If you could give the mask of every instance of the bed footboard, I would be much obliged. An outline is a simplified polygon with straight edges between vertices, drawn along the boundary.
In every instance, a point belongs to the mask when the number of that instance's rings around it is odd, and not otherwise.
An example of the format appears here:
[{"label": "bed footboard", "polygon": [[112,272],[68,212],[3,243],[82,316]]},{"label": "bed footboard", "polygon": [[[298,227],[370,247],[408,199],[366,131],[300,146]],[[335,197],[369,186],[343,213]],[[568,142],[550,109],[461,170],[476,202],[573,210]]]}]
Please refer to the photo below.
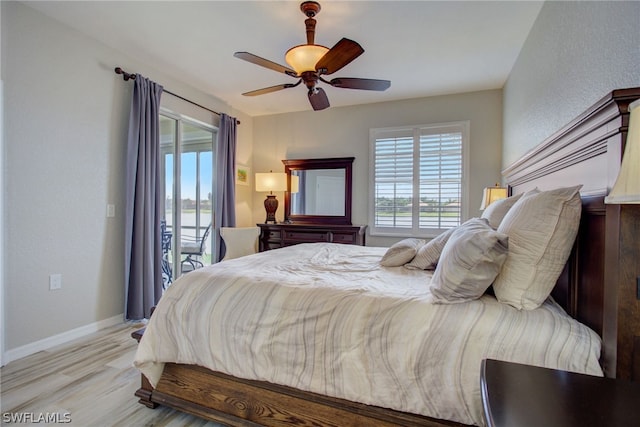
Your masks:
[{"label": "bed footboard", "polygon": [[[141,374],[141,387],[135,392],[135,396],[139,398],[139,403],[144,405],[151,409],[155,409],[159,404],[152,402],[151,397],[153,390],[153,388],[148,380],[145,376]],[[135,339],[139,343],[144,333],[145,328],[131,332],[131,337]]]},{"label": "bed footboard", "polygon": [[[378,426],[383,427],[414,426],[435,427],[454,426],[463,427],[463,424],[357,403],[298,390],[265,382],[240,379],[198,366],[167,363],[155,390],[142,374],[141,387],[135,393],[140,403],[150,408],[154,408],[161,404],[203,418],[233,426],[308,426],[321,427]],[[132,337],[139,341],[145,330],[133,332]]]}]

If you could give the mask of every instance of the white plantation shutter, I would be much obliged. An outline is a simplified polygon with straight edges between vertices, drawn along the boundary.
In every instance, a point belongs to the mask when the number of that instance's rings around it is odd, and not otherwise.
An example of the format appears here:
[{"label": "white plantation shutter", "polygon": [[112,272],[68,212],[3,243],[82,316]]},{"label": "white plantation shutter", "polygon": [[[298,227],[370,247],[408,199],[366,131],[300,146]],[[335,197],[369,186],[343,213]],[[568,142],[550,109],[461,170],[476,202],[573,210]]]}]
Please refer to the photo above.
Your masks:
[{"label": "white plantation shutter", "polygon": [[411,219],[402,214],[407,204],[412,204],[413,190],[413,168],[414,148],[413,137],[381,137],[375,141],[375,220],[374,227],[412,228]]},{"label": "white plantation shutter", "polygon": [[371,196],[370,221],[371,233],[379,235],[399,235],[432,236],[460,224],[462,219],[464,161],[463,156],[466,144],[468,122],[459,122],[446,124],[398,128],[372,129],[371,133],[372,197]]}]

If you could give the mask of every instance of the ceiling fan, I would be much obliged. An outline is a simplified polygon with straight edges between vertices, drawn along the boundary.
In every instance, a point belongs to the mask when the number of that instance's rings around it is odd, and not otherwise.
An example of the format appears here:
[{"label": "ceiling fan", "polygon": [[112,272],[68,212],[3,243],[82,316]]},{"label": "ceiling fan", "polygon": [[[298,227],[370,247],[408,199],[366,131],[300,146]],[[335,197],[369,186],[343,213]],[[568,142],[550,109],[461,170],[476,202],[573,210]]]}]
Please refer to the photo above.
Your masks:
[{"label": "ceiling fan", "polygon": [[390,87],[390,81],[386,80],[355,78],[334,78],[326,81],[323,76],[332,74],[347,65],[363,53],[364,49],[356,42],[347,38],[343,38],[330,49],[324,46],[314,44],[316,20],[314,18],[319,12],[321,8],[319,3],[315,1],[304,1],[300,6],[301,11],[308,17],[305,21],[306,26],[307,44],[295,46],[287,51],[284,59],[291,68],[279,64],[247,52],[234,52],[235,57],[298,79],[297,83],[287,83],[242,93],[246,96],[256,96],[298,86],[303,82],[308,90],[308,98],[314,110],[321,110],[329,107],[330,103],[324,90],[316,85],[319,81],[330,85],[334,87],[365,90],[383,91]]}]

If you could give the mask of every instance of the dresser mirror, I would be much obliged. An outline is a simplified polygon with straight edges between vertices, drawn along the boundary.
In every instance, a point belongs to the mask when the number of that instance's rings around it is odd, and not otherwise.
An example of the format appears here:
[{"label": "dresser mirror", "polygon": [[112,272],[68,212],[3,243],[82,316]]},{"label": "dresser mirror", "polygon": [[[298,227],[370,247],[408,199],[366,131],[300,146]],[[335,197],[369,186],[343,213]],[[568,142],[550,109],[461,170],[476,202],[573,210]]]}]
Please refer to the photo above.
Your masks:
[{"label": "dresser mirror", "polygon": [[285,222],[305,224],[342,224],[351,225],[352,181],[352,171],[353,157],[341,158],[302,159],[283,160],[287,177],[288,190],[285,194]]}]

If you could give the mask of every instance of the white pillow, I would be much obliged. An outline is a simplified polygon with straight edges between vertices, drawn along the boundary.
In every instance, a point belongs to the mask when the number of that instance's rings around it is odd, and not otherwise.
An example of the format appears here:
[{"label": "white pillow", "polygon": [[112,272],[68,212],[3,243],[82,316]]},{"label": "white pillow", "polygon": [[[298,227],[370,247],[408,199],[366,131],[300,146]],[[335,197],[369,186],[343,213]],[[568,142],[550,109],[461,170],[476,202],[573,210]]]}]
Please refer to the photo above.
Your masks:
[{"label": "white pillow", "polygon": [[540,306],[550,294],[570,254],[578,230],[581,213],[581,201],[579,191],[582,186],[577,186],[546,191],[522,197],[509,211],[499,226],[498,231],[509,236],[509,253],[501,271],[494,283],[495,297],[500,301],[509,304],[519,309],[534,309]]},{"label": "white pillow", "polygon": [[452,228],[447,230],[420,247],[415,256],[410,262],[403,266],[409,269],[420,269],[424,270],[429,269],[434,269],[448,240],[456,228]]},{"label": "white pillow", "polygon": [[407,238],[396,243],[389,248],[381,259],[380,265],[390,267],[401,266],[413,259],[420,247],[425,244],[425,240],[413,238]]},{"label": "white pillow", "polygon": [[489,224],[487,219],[473,218],[455,229],[445,246],[430,284],[431,300],[436,303],[461,303],[479,298],[492,283],[499,272],[507,256],[508,246],[508,235],[495,231]]},{"label": "white pillow", "polygon": [[516,202],[522,197],[523,193],[496,201],[490,204],[482,213],[481,218],[485,218],[489,220],[489,224],[492,228],[497,229],[505,215]]}]

